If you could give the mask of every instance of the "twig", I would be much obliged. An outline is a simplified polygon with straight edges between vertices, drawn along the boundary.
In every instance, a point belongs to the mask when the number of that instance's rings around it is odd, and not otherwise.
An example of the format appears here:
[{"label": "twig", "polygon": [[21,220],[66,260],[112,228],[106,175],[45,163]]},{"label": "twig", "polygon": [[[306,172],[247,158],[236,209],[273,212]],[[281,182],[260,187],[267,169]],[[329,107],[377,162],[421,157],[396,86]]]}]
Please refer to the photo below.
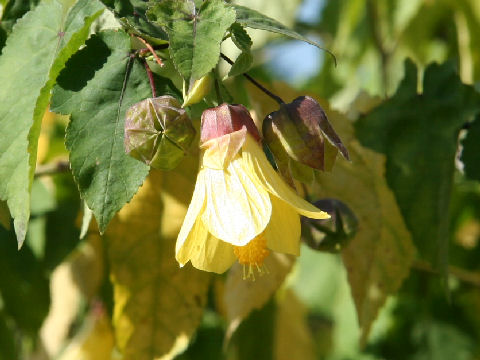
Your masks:
[{"label": "twig", "polygon": [[[278,103],[280,104],[284,104],[285,102],[278,96],[274,94],[264,87],[249,75],[247,73],[243,73],[242,75],[263,92],[272,98]],[[220,56],[227,62],[231,65],[235,64],[234,63],[231,59],[226,56],[225,54],[221,53]]]},{"label": "twig", "polygon": [[375,0],[367,0],[367,11],[370,19],[371,25],[370,27],[374,41],[376,47],[379,53],[381,58],[382,68],[382,81],[385,95],[386,97],[389,84],[388,73],[387,69],[390,57],[390,54],[385,47],[383,41],[380,27],[379,26],[379,20],[378,9],[375,3]]},{"label": "twig", "polygon": [[155,98],[157,97],[155,83],[154,79],[153,74],[147,62],[143,58],[143,61],[149,80],[152,93],[152,97]]},{"label": "twig", "polygon": [[138,39],[143,43],[152,54],[154,57],[158,65],[162,67],[164,66],[164,64],[160,58],[156,53],[152,46],[146,41],[142,38],[137,36],[134,36]]},{"label": "twig", "polygon": [[65,160],[61,160],[61,161],[54,162],[40,165],[37,166],[35,172],[34,177],[39,177],[43,176],[52,175],[68,172],[70,168],[69,163],[69,162]]},{"label": "twig", "polygon": [[[448,266],[448,271],[447,269],[448,274],[454,277],[463,282],[471,285],[476,287],[480,287],[480,273],[469,271],[458,267],[452,266]],[[440,272],[432,267],[432,265],[426,261],[421,260],[417,260],[412,263],[412,268],[421,271],[437,275],[440,275]]]}]

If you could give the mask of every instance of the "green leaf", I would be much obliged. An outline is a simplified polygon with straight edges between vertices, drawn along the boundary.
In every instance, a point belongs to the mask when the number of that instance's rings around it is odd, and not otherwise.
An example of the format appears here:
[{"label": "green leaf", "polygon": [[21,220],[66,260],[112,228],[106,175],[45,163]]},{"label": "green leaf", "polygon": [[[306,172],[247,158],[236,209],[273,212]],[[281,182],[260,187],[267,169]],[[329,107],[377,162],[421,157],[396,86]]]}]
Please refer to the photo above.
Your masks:
[{"label": "green leaf", "polygon": [[[71,121],[67,129],[66,145],[70,153],[71,168],[82,197],[95,216],[102,233],[114,215],[134,195],[148,173],[148,166],[126,155],[124,148],[124,118],[126,109],[137,102],[152,95],[146,72],[142,65],[128,56],[130,49],[130,37],[124,32],[106,31],[90,39],[84,48],[69,61],[65,70],[59,78],[52,100],[52,111],[71,115]],[[161,94],[172,93],[167,80],[157,81],[157,91]]]},{"label": "green leaf", "polygon": [[244,28],[244,27],[237,23],[233,23],[230,29],[231,37],[231,38],[235,45],[243,52],[249,52],[253,43],[250,37]]},{"label": "green leaf", "polygon": [[414,64],[408,60],[405,66],[405,77],[396,94],[356,123],[356,133],[363,144],[386,155],[386,178],[395,195],[405,221],[422,256],[444,270],[447,264],[449,204],[455,167],[455,160],[459,132],[462,126],[480,111],[480,94],[476,93],[473,87],[462,84],[452,64],[430,65],[426,70],[424,79],[423,94],[417,94],[417,71]]},{"label": "green leaf", "polygon": [[235,11],[221,0],[205,0],[198,9],[193,2],[185,0],[166,0],[155,4],[147,12],[150,19],[160,26],[164,27],[168,34],[170,43],[169,47],[174,64],[181,75],[187,80],[196,80],[207,74],[217,64],[220,54],[220,45],[226,32],[235,20]]},{"label": "green leaf", "polygon": [[299,40],[306,42],[320,49],[325,51],[331,55],[336,65],[336,58],[332,53],[315,42],[292,30],[275,20],[255,10],[239,5],[230,5],[236,10],[236,22],[246,27],[268,31],[280,34]]},{"label": "green leaf", "polygon": [[113,11],[115,15],[126,29],[135,34],[140,36],[153,44],[162,44],[166,43],[167,35],[161,28],[149,22],[146,16],[146,12],[148,7],[148,2],[143,0],[101,0],[107,7]]},{"label": "green leaf", "polygon": [[253,62],[253,57],[251,53],[249,52],[242,52],[237,58],[231,68],[228,74],[228,76],[233,76],[240,75],[248,71],[250,68]]},{"label": "green leaf", "polygon": [[462,141],[463,149],[461,159],[464,164],[464,168],[466,176],[470,178],[475,180],[480,181],[480,116],[477,116],[474,122],[470,126],[466,138]]},{"label": "green leaf", "polygon": [[[3,5],[3,10],[0,14],[0,32],[3,32],[6,39],[8,33],[10,33],[15,22],[38,4],[40,0],[4,0],[0,2],[0,12]],[[0,50],[4,45],[4,41],[0,37]]]},{"label": "green leaf", "polygon": [[62,1],[52,0],[43,2],[32,11],[26,14],[14,27],[0,58],[0,99],[0,127],[3,132],[0,142],[0,199],[7,201],[12,216],[19,245],[24,241],[29,217],[30,189],[34,174],[38,139],[42,117],[47,107],[50,97],[50,92],[56,78],[68,59],[84,42],[88,35],[90,24],[103,12],[103,7],[98,1],[80,0],[71,8],[72,1],[66,0]]}]

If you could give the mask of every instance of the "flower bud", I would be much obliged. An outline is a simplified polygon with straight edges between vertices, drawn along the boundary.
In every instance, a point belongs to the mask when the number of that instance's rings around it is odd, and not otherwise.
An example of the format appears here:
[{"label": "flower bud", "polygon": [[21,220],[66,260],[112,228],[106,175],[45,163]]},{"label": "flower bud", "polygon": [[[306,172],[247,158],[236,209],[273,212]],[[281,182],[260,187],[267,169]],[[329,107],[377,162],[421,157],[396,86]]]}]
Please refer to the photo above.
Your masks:
[{"label": "flower bud", "polygon": [[282,104],[279,110],[268,115],[263,124],[263,132],[268,145],[275,136],[280,141],[283,147],[290,157],[295,160],[314,169],[323,170],[331,168],[333,159],[336,155],[336,149],[332,149],[332,145],[339,150],[346,159],[349,159],[348,152],[330,124],[323,110],[318,103],[313,98],[306,96],[302,96],[287,104]]},{"label": "flower bud", "polygon": [[190,119],[183,108],[182,110],[180,105],[176,99],[168,95],[144,100],[130,107],[126,113],[124,145],[127,154],[155,168],[163,170],[170,170],[176,167],[183,157],[194,139],[195,131]]},{"label": "flower bud", "polygon": [[242,105],[231,105],[225,103],[213,108],[207,109],[202,113],[201,122],[201,142],[203,143],[209,140],[217,138],[234,132],[240,130],[245,126],[249,134],[254,137],[259,142],[261,138],[257,128],[247,109]]},{"label": "flower bud", "polygon": [[328,213],[332,217],[327,220],[318,220],[302,217],[302,238],[309,247],[315,250],[333,253],[338,253],[347,245],[357,232],[358,228],[358,220],[354,212],[344,203],[336,199],[327,198],[316,201],[315,205]]}]

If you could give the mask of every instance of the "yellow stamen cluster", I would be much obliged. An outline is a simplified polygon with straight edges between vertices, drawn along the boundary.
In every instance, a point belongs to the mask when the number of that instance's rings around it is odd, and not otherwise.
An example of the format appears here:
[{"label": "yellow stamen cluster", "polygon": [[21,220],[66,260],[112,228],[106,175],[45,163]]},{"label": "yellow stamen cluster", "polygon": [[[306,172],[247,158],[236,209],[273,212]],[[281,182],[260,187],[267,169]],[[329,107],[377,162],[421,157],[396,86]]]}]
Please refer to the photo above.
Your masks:
[{"label": "yellow stamen cluster", "polygon": [[[262,233],[250,241],[247,245],[243,246],[234,246],[234,255],[238,258],[238,262],[244,266],[243,271],[244,271],[243,278],[245,279],[250,278],[255,281],[254,271],[256,269],[261,276],[263,273],[267,273],[268,271],[264,264],[263,265],[265,258],[269,255],[269,251],[266,246],[266,239]],[[248,265],[248,272],[245,270]]]}]

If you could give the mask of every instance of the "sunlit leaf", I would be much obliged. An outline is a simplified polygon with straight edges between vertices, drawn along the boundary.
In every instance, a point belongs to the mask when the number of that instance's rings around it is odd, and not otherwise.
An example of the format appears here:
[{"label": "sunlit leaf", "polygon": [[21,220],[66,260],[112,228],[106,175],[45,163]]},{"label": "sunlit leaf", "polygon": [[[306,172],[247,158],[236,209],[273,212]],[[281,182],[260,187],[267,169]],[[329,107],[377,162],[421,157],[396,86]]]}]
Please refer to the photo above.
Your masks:
[{"label": "sunlit leaf", "polygon": [[[97,0],[79,0],[71,9],[72,1],[62,1],[55,0],[44,2],[28,13],[15,25],[0,58],[0,105],[0,126],[3,135],[0,139],[0,199],[6,200],[13,218],[19,246],[24,242],[29,217],[30,189],[34,174],[37,151],[37,145],[42,117],[48,105],[51,90],[56,78],[69,58],[86,41],[91,23],[100,15],[104,8]],[[28,83],[28,91],[24,90]]]},{"label": "sunlit leaf", "polygon": [[169,49],[176,68],[186,80],[196,80],[207,74],[217,63],[220,55],[220,45],[226,32],[235,20],[235,12],[221,0],[205,0],[198,8],[194,1],[180,0],[166,0],[155,4],[148,11],[149,18],[156,24],[163,27],[167,31],[169,38]]}]

